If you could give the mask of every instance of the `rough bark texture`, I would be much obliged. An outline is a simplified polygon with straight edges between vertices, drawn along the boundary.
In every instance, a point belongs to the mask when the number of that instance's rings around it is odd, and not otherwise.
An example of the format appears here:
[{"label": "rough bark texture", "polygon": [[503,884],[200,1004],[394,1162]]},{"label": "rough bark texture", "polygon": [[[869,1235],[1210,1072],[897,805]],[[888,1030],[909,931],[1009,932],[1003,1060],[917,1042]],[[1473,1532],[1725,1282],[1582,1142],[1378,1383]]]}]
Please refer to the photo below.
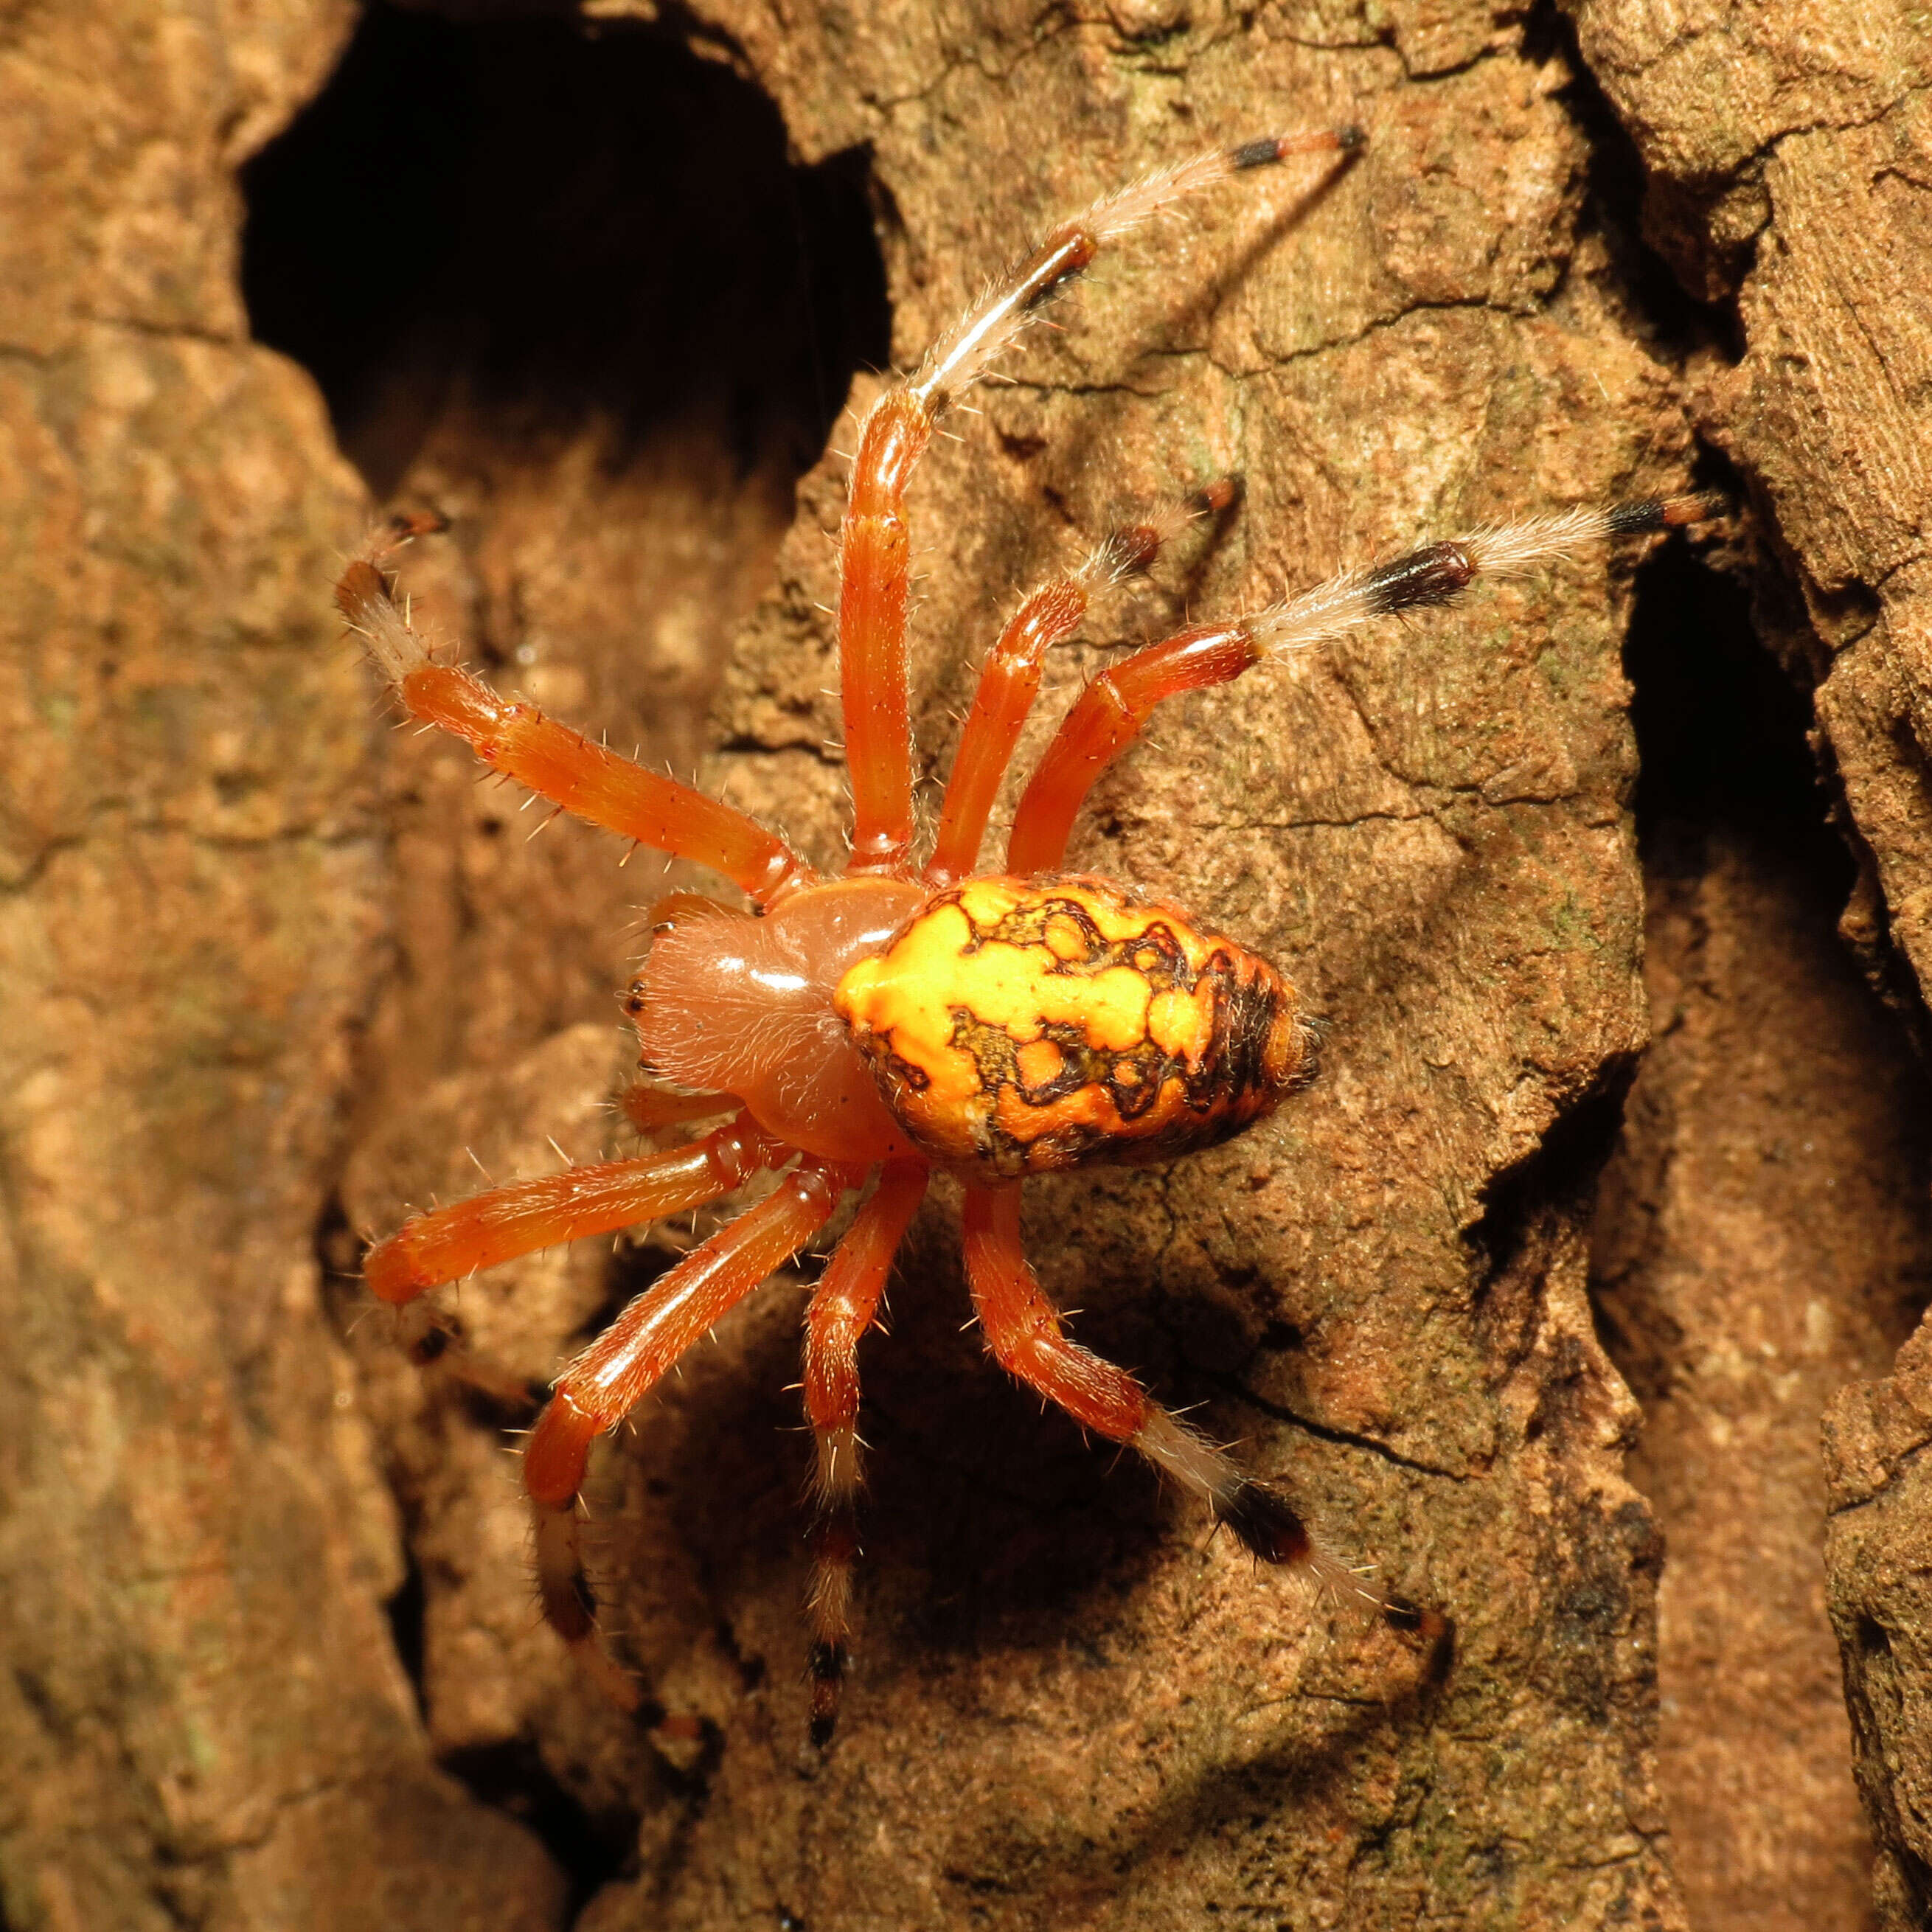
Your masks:
[{"label": "rough bark texture", "polygon": [[1629,1474],[1658,1510],[1669,1551],[1660,1592],[1660,1786],[1693,1924],[1824,1929],[1870,1922],[1870,1844],[1853,1785],[1839,1660],[1827,1617],[1822,1546],[1826,1492],[1817,1440],[1823,1403],[1850,1379],[1881,1372],[1932,1290],[1932,1210],[1926,1186],[1932,1096],[1898,1022],[1864,986],[1832,926],[1853,872],[1842,841],[1822,824],[1802,700],[1743,625],[1740,596],[1697,572],[1657,569],[1647,578],[1633,640],[1648,910],[1647,971],[1655,1038],[1627,1105],[1623,1140],[1600,1193],[1592,1264],[1607,1340],[1647,1417]]},{"label": "rough bark texture", "polygon": [[488,1911],[506,1926],[554,1923],[566,1887],[540,1844],[434,1766],[381,1607],[403,1574],[395,1513],[316,1294],[315,1208],[340,1138],[353,1024],[368,999],[383,905],[383,853],[356,785],[367,753],[367,700],[319,601],[335,547],[356,528],[358,494],[307,377],[250,340],[233,268],[242,207],[232,169],[322,81],[350,22],[342,7],[10,9],[0,27],[5,263],[0,276],[6,582],[0,711],[5,718],[0,1114],[5,1162],[0,1282],[6,1313],[0,1700],[0,1916],[17,1927],[436,1925]]},{"label": "rough bark texture", "polygon": [[[1817,742],[1862,874],[1842,926],[1922,1049],[1932,950],[1932,345],[1925,292],[1932,244],[1932,26],[1921,9],[1806,2],[1793,8],[1578,6],[1580,47],[1633,136],[1648,175],[1647,230],[1691,288],[1736,308],[1740,358],[1707,366],[1690,388],[1699,430],[1736,460],[1761,508],[1780,567],[1758,578],[1757,621],[1802,688],[1814,686]],[[1877,1838],[1876,1907],[1886,1927],[1922,1924],[1932,1903],[1927,1689],[1922,1567],[1930,1522],[1910,1472],[1924,1378],[1916,1343],[1891,1381],[1846,1394],[1827,1418],[1828,1594],[1850,1694],[1858,1783]],[[1765,1210],[1750,1259],[1788,1284],[1763,1339],[1813,1390],[1826,1360],[1840,1372],[1885,1334],[1869,1313],[1924,1304],[1924,1158],[1887,1124],[1900,1091],[1884,1067],[1900,1048],[1857,1054],[1840,1070],[1821,1063],[1852,1042],[1839,1023],[1809,1031],[1778,1075],[1830,1144],[1850,1133],[1862,1153],[1839,1181],[1920,1204],[1912,1232],[1876,1198],[1864,1214],[1802,1213],[1809,1176],[1749,1190]],[[1742,906],[1773,880],[1739,881],[1733,860],[1718,866],[1708,944],[1724,951]],[[1712,1880],[1766,1872],[1762,1850],[1743,1834],[1707,1868]],[[1790,1325],[1820,1280],[1835,1288],[1810,1347],[1796,1346]],[[1799,970],[1786,997],[1816,1000],[1817,974]],[[1731,1290],[1749,1294],[1756,1266],[1732,1264]],[[1925,1094],[1914,1088],[1907,1112],[1922,1137]],[[1748,1677],[1727,1669],[1730,1698]],[[1709,1252],[1707,1231],[1685,1252]]]},{"label": "rough bark texture", "polygon": [[[1816,1568],[1823,1495],[1808,1443],[1820,1403],[1882,1368],[1925,1298],[1925,1091],[1903,1042],[1932,971],[1931,271],[1922,21],[1864,9],[622,1],[362,16],[322,1],[0,8],[0,1922],[8,1926],[1858,1926],[1865,1857],[1846,1783]],[[505,682],[784,823],[815,856],[841,850],[829,627],[843,461],[818,458],[851,371],[921,346],[1028,230],[1151,164],[1288,122],[1360,122],[1359,165],[1250,179],[1130,245],[928,459],[916,716],[924,772],[941,778],[980,653],[1016,593],[1124,509],[1232,470],[1246,481],[1238,516],[1060,656],[1022,764],[1105,649],[1426,535],[1527,509],[1679,487],[1695,434],[1742,473],[1751,513],[1726,560],[1791,680],[1817,691],[1818,742],[1858,859],[1848,934],[1891,1004],[1848,976],[1828,929],[1845,884],[1786,770],[1768,850],[1718,808],[1630,812],[1637,766],[1618,651],[1674,580],[1580,558],[1180,707],[1101,788],[1081,863],[1172,891],[1281,962],[1328,1028],[1322,1082],[1276,1123],[1158,1173],[1082,1178],[1030,1195],[1029,1240],[1083,1338],[1139,1369],[1294,1494],[1326,1539],[1457,1618],[1454,1671],[1439,1687],[1395,1640],[1311,1604],[1056,1418],[1041,1418],[982,1360],[963,1304],[950,1202],[924,1218],[867,1356],[868,1533],[860,1670],[823,1762],[804,1751],[794,1379],[799,1287],[773,1282],[596,1468],[597,1572],[613,1638],[673,1712],[682,1743],[627,1726],[535,1623],[508,1431],[526,1418],[399,1360],[352,1280],[358,1230],[496,1177],[612,1145],[613,1010],[662,868],[562,823],[527,843],[465,754],[394,736],[326,608],[332,566],[368,511],[339,446],[378,493],[453,513],[410,582]],[[1918,1922],[1931,1846],[1928,1375],[1915,1354],[1833,1413],[1832,1608],[1888,1924]],[[472,1348],[538,1381],[689,1236],[686,1227],[532,1259],[465,1287],[457,1306]],[[1587,1291],[1596,1174],[1646,1040],[1646,871],[1652,994],[1665,1040],[1597,1207],[1598,1279],[1619,1364],[1654,1408],[1634,1488],[1637,1408],[1598,1339]],[[1654,1496],[1683,1559],[1664,1594],[1661,1796]],[[1709,309],[1664,290],[1634,226]]]}]

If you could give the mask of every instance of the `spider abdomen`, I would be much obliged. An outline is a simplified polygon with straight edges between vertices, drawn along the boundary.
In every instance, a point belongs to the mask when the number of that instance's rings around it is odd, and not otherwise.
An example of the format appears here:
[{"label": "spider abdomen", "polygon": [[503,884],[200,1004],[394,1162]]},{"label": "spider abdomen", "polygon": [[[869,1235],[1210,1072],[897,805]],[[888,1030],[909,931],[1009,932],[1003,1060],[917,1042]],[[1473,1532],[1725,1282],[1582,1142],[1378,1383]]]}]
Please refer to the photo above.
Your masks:
[{"label": "spider abdomen", "polygon": [[933,896],[877,954],[857,960],[841,978],[833,998],[893,1114],[929,1158],[998,1180],[1099,1162],[1156,1162],[1227,1138],[1268,1112],[1308,1073],[1310,1039],[1292,988],[1266,961],[1162,900],[1096,878],[978,878]]}]

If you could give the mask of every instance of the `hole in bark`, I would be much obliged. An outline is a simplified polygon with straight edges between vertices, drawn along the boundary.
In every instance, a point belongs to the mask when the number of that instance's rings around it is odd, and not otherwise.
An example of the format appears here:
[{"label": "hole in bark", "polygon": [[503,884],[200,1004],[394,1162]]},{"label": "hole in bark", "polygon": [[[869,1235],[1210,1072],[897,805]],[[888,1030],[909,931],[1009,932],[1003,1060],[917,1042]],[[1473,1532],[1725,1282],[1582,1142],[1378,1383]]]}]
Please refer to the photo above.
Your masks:
[{"label": "hole in bark", "polygon": [[1779,849],[1805,878],[1807,893],[1822,914],[1834,921],[1852,883],[1855,867],[1841,841],[1826,823],[1825,801],[1808,746],[1811,706],[1754,634],[1745,592],[1701,562],[1689,543],[1666,543],[1642,568],[1625,658],[1636,690],[1631,711],[1641,756],[1635,811],[1646,870],[1675,878],[1694,878],[1707,870],[1712,838],[1734,830]]},{"label": "hole in bark", "polygon": [[1588,196],[1579,236],[1594,231],[1609,254],[1616,274],[1612,286],[1623,297],[1629,320],[1660,358],[1679,363],[1696,347],[1716,347],[1735,364],[1743,354],[1742,329],[1733,302],[1699,301],[1647,237],[1646,200],[1652,183],[1637,146],[1580,52],[1574,23],[1555,5],[1538,7],[1526,26],[1524,52],[1532,61],[1561,55],[1573,76],[1560,96],[1589,143]]},{"label": "hole in bark", "polygon": [[703,410],[722,422],[742,472],[777,453],[796,474],[817,459],[856,367],[887,356],[890,314],[866,196],[864,157],[849,152],[808,169],[788,165],[784,129],[772,104],[748,83],[658,31],[625,22],[591,29],[563,20],[454,22],[382,4],[370,7],[328,87],[242,174],[249,212],[242,245],[242,282],[256,336],[308,366],[324,392],[340,444],[380,500],[391,493],[452,395],[463,391],[530,439],[566,439],[594,419],[607,433],[606,461],[620,469],[666,416]]},{"label": "hole in bark", "polygon": [[441,1761],[479,1800],[519,1820],[542,1840],[571,1882],[566,1922],[570,1923],[602,1886],[622,1873],[634,1844],[639,1816],[627,1809],[614,1810],[608,1816],[594,1816],[552,1775],[533,1745],[523,1739],[450,1753]]},{"label": "hole in bark", "polygon": [[428,1717],[424,1676],[426,1596],[422,1573],[412,1551],[406,1549],[406,1569],[403,1582],[383,1605],[390,1624],[397,1658],[412,1685],[419,1715]]},{"label": "hole in bark", "polygon": [[[1827,1499],[1817,1446],[1820,1414],[1840,1387],[1884,1373],[1932,1289],[1932,1096],[1898,1020],[1870,992],[1836,929],[1856,868],[1832,825],[1809,746],[1810,699],[1757,638],[1745,593],[1677,541],[1662,546],[1641,569],[1627,654],[1642,772],[1636,793],[1654,1042],[1629,1096],[1622,1139],[1599,1192],[1592,1243],[1592,1284],[1604,1346],[1646,1410],[1628,1472],[1664,1534],[1672,1572],[1658,1615],[1659,1786],[1690,1920],[1787,1927],[1862,1923],[1869,1841],[1849,1768],[1840,1664],[1816,1588]],[[1778,1683],[1774,1712],[1746,1687]]]},{"label": "hole in bark", "polygon": [[1861,1652],[1868,1658],[1886,1658],[1891,1654],[1892,1647],[1888,1633],[1876,1619],[1868,1616],[1861,1616],[1857,1622],[1856,1640]]}]

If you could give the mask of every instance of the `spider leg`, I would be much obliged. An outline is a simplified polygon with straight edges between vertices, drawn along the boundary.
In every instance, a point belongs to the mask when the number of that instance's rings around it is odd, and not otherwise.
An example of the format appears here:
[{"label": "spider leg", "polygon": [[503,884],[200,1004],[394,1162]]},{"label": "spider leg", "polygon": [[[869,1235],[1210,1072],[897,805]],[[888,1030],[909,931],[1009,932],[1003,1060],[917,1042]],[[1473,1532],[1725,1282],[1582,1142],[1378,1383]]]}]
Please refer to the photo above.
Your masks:
[{"label": "spider leg", "polygon": [[674,1125],[712,1118],[738,1108],[740,1103],[729,1094],[671,1091],[646,1080],[634,1083],[620,1096],[617,1105],[633,1126],[641,1133],[650,1134]]},{"label": "spider leg", "polygon": [[897,1249],[926,1190],[929,1172],[921,1165],[890,1166],[831,1258],[806,1311],[803,1385],[806,1412],[815,1434],[817,1457],[812,1493],[818,1516],[810,1537],[814,1574],[808,1605],[812,1686],[810,1735],[821,1748],[831,1739],[848,1662],[852,1566],[858,1552],[855,1506],[862,1480],[856,1423],[860,1396],[856,1352],[874,1322]]},{"label": "spider leg", "polygon": [[783,1154],[754,1129],[735,1120],[689,1146],[639,1157],[570,1168],[558,1173],[506,1185],[412,1218],[370,1250],[364,1262],[364,1280],[380,1299],[398,1306],[409,1302],[426,1289],[542,1248],[662,1218],[725,1195]]},{"label": "spider leg", "polygon": [[993,283],[979,302],[934,345],[914,376],[891,386],[874,404],[861,430],[842,532],[838,638],[847,755],[854,806],[852,873],[898,873],[904,869],[914,836],[906,619],[910,569],[909,534],[904,513],[906,487],[939,419],[1036,320],[1047,299],[1088,267],[1103,247],[1187,196],[1251,169],[1304,153],[1343,154],[1360,145],[1360,131],[1352,129],[1265,139],[1202,155],[1150,176],[1058,226],[1040,246]]},{"label": "spider leg", "polygon": [[523,1480],[533,1510],[538,1584],[544,1617],[621,1705],[635,1710],[640,1701],[634,1689],[595,1644],[592,1599],[581,1564],[577,1503],[592,1440],[622,1420],[664,1373],[746,1295],[794,1256],[830,1219],[842,1192],[861,1178],[850,1170],[807,1161],[787,1174],[774,1192],[690,1253],[627,1306],[612,1324],[566,1368],[526,1444]]},{"label": "spider leg", "polygon": [[782,839],[734,808],[634,763],[546,718],[533,705],[508,700],[454,664],[437,663],[396,602],[379,563],[397,541],[393,532],[373,540],[346,568],[336,587],[337,604],[410,714],[466,740],[484,762],[580,818],[656,850],[699,862],[729,878],[760,905],[815,878]]},{"label": "spider leg", "polygon": [[1514,575],[1586,542],[1668,530],[1720,514],[1726,500],[1715,495],[1694,495],[1574,510],[1427,544],[1379,566],[1342,574],[1239,623],[1191,628],[1138,651],[1097,676],[1072,706],[1024,791],[1017,811],[1007,853],[1007,870],[1020,876],[1060,868],[1076,817],[1096,779],[1137,737],[1157,705],[1184,692],[1229,682],[1267,657],[1330,640],[1379,617],[1451,603],[1479,575]]},{"label": "spider leg", "polygon": [[1192,518],[1223,508],[1232,500],[1234,485],[1225,479],[1144,521],[1114,530],[1077,569],[1034,589],[1021,603],[986,661],[947,784],[935,850],[923,877],[934,886],[948,885],[973,872],[993,804],[1039,689],[1046,652],[1077,631],[1095,594],[1150,568],[1162,547]]},{"label": "spider leg", "polygon": [[964,1255],[972,1297],[991,1352],[1002,1367],[1095,1432],[1126,1444],[1204,1500],[1254,1555],[1267,1562],[1303,1569],[1324,1588],[1374,1610],[1394,1630],[1420,1641],[1436,1664],[1445,1652],[1451,1631],[1444,1616],[1376,1592],[1361,1576],[1315,1544],[1299,1515],[1277,1491],[1246,1474],[1226,1452],[1153,1400],[1132,1376],[1070,1339],[1023,1252],[1020,1222],[1021,1188],[1016,1184],[994,1189],[968,1186],[964,1204]]}]

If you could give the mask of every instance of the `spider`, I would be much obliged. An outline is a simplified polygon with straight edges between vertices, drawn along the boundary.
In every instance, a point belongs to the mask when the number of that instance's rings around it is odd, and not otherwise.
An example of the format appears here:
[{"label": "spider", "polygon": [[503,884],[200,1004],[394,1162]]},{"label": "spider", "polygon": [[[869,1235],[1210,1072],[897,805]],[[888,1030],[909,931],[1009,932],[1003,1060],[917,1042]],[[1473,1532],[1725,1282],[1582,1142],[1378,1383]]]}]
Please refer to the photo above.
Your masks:
[{"label": "spider", "polygon": [[641,1700],[598,1644],[580,1546],[578,1499],[590,1450],[732,1306],[806,1247],[849,1196],[863,1196],[805,1310],[802,1396],[816,1443],[809,1655],[812,1739],[830,1740],[846,1672],[860,1466],[857,1348],[878,1313],[894,1258],[936,1168],[962,1184],[964,1262],[974,1310],[996,1362],[1089,1431],[1128,1446],[1194,1495],[1260,1560],[1294,1568],[1364,1606],[1444,1669],[1454,1636],[1446,1616],[1383,1592],[1315,1541],[1287,1498],[1066,1333],[1022,1251],[1021,1194],[1027,1176],[1102,1162],[1161,1162],[1223,1141],[1262,1119],[1312,1075],[1311,1030],[1283,974],[1234,940],[1144,890],[1064,869],[1068,838],[1088,792],[1164,703],[1381,618],[1448,604],[1479,575],[1516,573],[1580,542],[1667,530],[1716,513],[1719,500],[1697,495],[1573,509],[1426,544],[1376,567],[1342,574],[1250,616],[1192,626],[1133,651],[1094,680],[1072,704],[1019,799],[1002,867],[980,862],[989,816],[1054,646],[1074,636],[1098,595],[1146,568],[1189,518],[1226,505],[1228,483],[1111,534],[1081,565],[1025,596],[988,655],[953,764],[929,858],[917,858],[908,680],[908,484],[938,422],[1105,248],[1159,214],[1245,171],[1307,156],[1344,166],[1365,138],[1352,127],[1261,138],[1157,172],[1064,222],[1003,275],[863,419],[842,526],[837,631],[853,819],[844,874],[822,879],[780,836],[727,805],[623,758],[439,659],[412,627],[384,564],[436,519],[399,520],[372,538],[340,578],[336,602],[410,715],[466,740],[485,764],[582,820],[721,874],[752,908],[679,893],[656,909],[648,955],[626,998],[644,1072],[621,1103],[640,1130],[718,1120],[689,1144],[509,1184],[411,1218],[367,1256],[368,1285],[389,1304],[539,1248],[680,1214],[773,1172],[776,1188],[640,1293],[558,1376],[523,1456],[544,1615],[622,1703]]}]

